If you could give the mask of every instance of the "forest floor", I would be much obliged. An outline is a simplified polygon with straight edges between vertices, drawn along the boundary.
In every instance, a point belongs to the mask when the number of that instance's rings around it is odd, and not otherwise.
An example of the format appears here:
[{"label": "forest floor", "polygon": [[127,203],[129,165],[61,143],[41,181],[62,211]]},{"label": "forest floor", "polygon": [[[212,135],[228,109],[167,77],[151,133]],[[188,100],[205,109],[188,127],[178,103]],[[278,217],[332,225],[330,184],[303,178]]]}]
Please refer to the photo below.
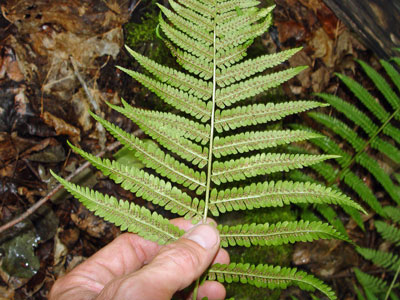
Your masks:
[{"label": "forest floor", "polygon": [[[150,10],[150,0],[136,6],[125,1],[95,1],[96,5],[75,6],[80,1],[65,5],[63,0],[52,1],[7,1],[2,6],[0,23],[0,224],[6,224],[24,213],[51,192],[51,199],[44,202],[36,212],[0,234],[0,249],[2,264],[0,271],[0,299],[45,299],[56,278],[70,270],[119,235],[119,229],[95,216],[63,191],[54,192],[57,185],[48,170],[53,170],[65,177],[72,176],[74,182],[148,206],[143,200],[138,199],[91,168],[79,168],[85,162],[69,150],[67,140],[89,152],[135,163],[131,155],[121,151],[116,154],[115,140],[92,121],[88,113],[88,108],[128,131],[134,131],[138,128],[108,108],[104,102],[119,104],[121,96],[135,106],[143,104],[148,92],[117,69],[116,65],[135,67],[122,47],[128,34],[123,29],[128,21],[134,28]],[[308,69],[282,87],[285,97],[292,99],[308,99],[312,93],[326,92],[350,98],[333,73],[339,72],[356,79],[368,88],[372,86],[353,59],[361,59],[380,70],[377,58],[350,32],[320,0],[276,0],[273,29],[258,41],[256,51],[271,53],[302,45],[303,50],[289,61],[290,66],[308,65]],[[358,256],[351,246],[341,242],[320,241],[314,243],[294,245],[290,265],[306,269],[327,282],[337,292],[339,299],[355,299],[353,267],[363,268],[366,262]],[[372,214],[365,219],[367,231],[363,232],[350,220],[343,218],[349,236],[355,241],[376,249],[381,242],[373,231]],[[281,294],[281,300],[294,294],[301,299],[306,295],[291,289]],[[155,45],[144,43],[141,49],[144,54]],[[151,98],[146,105],[157,107],[156,102]],[[371,177],[364,177],[365,182],[373,185]],[[302,116],[305,124],[312,125],[310,120]],[[371,274],[380,270],[370,268]]]}]

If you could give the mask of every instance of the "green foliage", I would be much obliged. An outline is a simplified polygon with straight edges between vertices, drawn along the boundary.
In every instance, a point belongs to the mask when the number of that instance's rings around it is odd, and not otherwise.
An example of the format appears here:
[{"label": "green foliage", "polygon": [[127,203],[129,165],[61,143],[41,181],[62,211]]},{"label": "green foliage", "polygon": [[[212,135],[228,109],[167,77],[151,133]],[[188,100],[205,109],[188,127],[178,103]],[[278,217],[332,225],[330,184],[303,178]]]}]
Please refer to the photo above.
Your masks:
[{"label": "green foliage", "polygon": [[[400,99],[387,80],[366,63],[358,61],[364,71],[374,84],[382,96],[379,100],[359,83],[348,77],[340,74],[336,74],[346,86],[356,97],[357,106],[335,96],[327,94],[319,94],[317,95],[334,108],[336,113],[331,115],[310,111],[309,116],[322,126],[320,130],[328,130],[331,136],[309,141],[327,154],[341,155],[335,159],[337,164],[324,163],[311,167],[323,177],[329,186],[336,186],[338,182],[345,185],[356,193],[363,202],[382,217],[386,217],[386,211],[382,207],[373,190],[360,177],[357,167],[362,169],[371,174],[379,185],[395,203],[400,204],[400,189],[392,179],[390,174],[374,159],[377,152],[388,161],[395,165],[400,163],[400,130],[393,123],[399,119]],[[381,64],[396,87],[400,88],[400,75],[392,65],[384,60]],[[353,210],[347,211],[362,229],[363,227],[359,213]],[[307,130],[306,126],[294,125],[293,128],[300,130]],[[315,130],[307,129],[311,132],[317,134]],[[338,139],[343,144],[339,145]],[[338,230],[340,225],[335,226]],[[334,219],[333,215],[329,218]]]},{"label": "green foliage", "polygon": [[[326,105],[313,101],[295,101],[280,103],[251,103],[247,100],[288,80],[302,71],[303,67],[265,73],[266,69],[277,65],[291,57],[299,49],[243,60],[253,39],[267,30],[271,23],[271,8],[258,8],[259,1],[247,0],[192,0],[177,2],[169,0],[171,9],[162,6],[157,33],[184,70],[173,69],[149,59],[128,47],[129,52],[143,68],[147,70],[146,74],[118,67],[139,82],[177,111],[166,113],[135,108],[122,100],[123,107],[109,105],[135,123],[158,144],[146,143],[97,116],[92,116],[129,149],[133,150],[146,169],[98,158],[73,146],[74,150],[125,189],[171,212],[197,222],[201,219],[205,220],[209,212],[216,216],[229,211],[281,206],[299,203],[338,204],[362,210],[359,205],[338,191],[317,184],[274,180],[276,174],[311,166],[330,158],[338,158],[336,154],[318,155],[284,153],[278,146],[311,139],[319,139],[321,135],[300,130],[278,130],[259,131],[266,123],[282,119],[286,116]],[[184,233],[161,216],[142,207],[67,182],[55,175],[58,180],[79,200],[98,215],[126,230],[163,244],[176,240]],[[329,225],[319,222],[279,220],[275,223],[239,224],[235,226],[219,225],[223,248],[230,245],[251,246],[271,246],[325,238],[347,239]],[[330,288],[312,275],[293,269],[262,264],[254,265],[245,262],[226,265],[212,265],[207,274],[208,278],[226,282],[239,282],[272,289],[296,285],[305,290],[319,290],[331,299],[337,299]],[[255,183],[245,186],[252,179]]]}]

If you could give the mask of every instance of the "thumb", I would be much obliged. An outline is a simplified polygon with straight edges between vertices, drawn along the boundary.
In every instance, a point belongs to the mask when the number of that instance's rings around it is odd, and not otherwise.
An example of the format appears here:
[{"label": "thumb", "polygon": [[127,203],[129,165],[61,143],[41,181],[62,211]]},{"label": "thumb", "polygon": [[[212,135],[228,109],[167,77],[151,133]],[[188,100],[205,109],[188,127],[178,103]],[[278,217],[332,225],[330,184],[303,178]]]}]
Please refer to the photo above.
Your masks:
[{"label": "thumb", "polygon": [[[215,257],[219,249],[220,238],[217,229],[211,225],[205,224],[201,224],[193,228],[177,241],[163,247],[151,263],[138,271],[121,279],[117,285],[117,290],[115,283],[112,294],[106,292],[107,286],[103,291],[107,297],[112,296],[110,299],[118,299],[164,300],[171,299],[174,293],[188,286],[199,277],[209,266]],[[97,299],[103,299],[101,296]]]}]

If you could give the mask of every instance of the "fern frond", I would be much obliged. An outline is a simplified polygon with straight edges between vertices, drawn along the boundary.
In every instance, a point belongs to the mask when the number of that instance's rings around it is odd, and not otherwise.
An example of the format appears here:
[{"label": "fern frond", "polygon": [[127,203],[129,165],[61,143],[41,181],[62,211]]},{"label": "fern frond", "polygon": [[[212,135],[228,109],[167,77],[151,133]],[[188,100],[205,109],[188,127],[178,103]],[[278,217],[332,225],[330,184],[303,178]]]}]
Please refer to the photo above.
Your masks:
[{"label": "fern frond", "polygon": [[214,216],[218,216],[221,213],[229,212],[233,210],[242,210],[269,207],[281,207],[285,205],[302,203],[317,204],[337,204],[343,206],[348,206],[353,207],[362,211],[361,207],[347,196],[338,191],[313,183],[307,182],[277,181],[279,182],[270,181],[272,182],[254,183],[248,186],[219,191],[214,188],[211,192],[209,209]]},{"label": "fern frond", "polygon": [[237,8],[242,9],[254,7],[258,6],[261,2],[257,0],[231,0],[229,1],[217,1],[216,11],[220,14],[222,14],[226,13],[230,11],[235,11]]},{"label": "fern frond", "polygon": [[299,51],[302,48],[296,48],[288,50],[279,52],[280,53],[271,54],[258,57],[254,59],[249,59],[235,65],[229,68],[224,67],[217,71],[216,77],[217,83],[220,87],[225,87],[225,86],[247,78],[257,73],[262,72],[269,68],[276,66],[285,61]]},{"label": "fern frond", "polygon": [[167,103],[178,109],[191,115],[203,121],[207,121],[211,116],[211,112],[209,108],[204,102],[193,95],[184,92],[169,85],[155,80],[145,75],[126,69],[121,69],[129,75],[138,81],[158,96]]},{"label": "fern frond", "polygon": [[395,225],[390,225],[382,221],[376,221],[375,224],[377,231],[381,234],[384,239],[396,245],[396,246],[400,246],[400,229],[394,226]]},{"label": "fern frond", "polygon": [[[316,139],[310,139],[310,142],[315,145],[322,150],[327,154],[334,154],[339,156],[336,160],[341,166],[345,166],[346,165],[351,161],[352,157],[345,151],[336,143],[328,137],[327,136],[323,136],[323,137]],[[303,125],[295,124],[291,124],[290,127],[294,129],[306,131],[316,134],[318,134],[318,131],[314,130],[311,129]],[[326,179],[329,183],[331,181],[326,178]]]},{"label": "fern frond", "polygon": [[366,248],[357,247],[356,249],[358,253],[366,259],[372,261],[375,265],[380,266],[389,270],[396,272],[396,271],[400,265],[400,258],[399,256],[389,252],[385,252],[383,251]]},{"label": "fern frond", "polygon": [[241,180],[251,177],[285,171],[301,168],[312,165],[331,158],[337,157],[333,155],[299,155],[275,153],[264,153],[253,156],[225,162],[215,162],[213,165],[213,172],[211,177],[212,181],[216,184]]},{"label": "fern frond", "polygon": [[368,204],[375,212],[381,216],[385,216],[386,215],[380,203],[372,191],[368,187],[362,179],[361,179],[355,174],[349,170],[343,174],[343,177],[344,183],[354,190],[364,202]]},{"label": "fern frond", "polygon": [[375,99],[363,86],[354,80],[348,77],[338,73],[336,75],[342,80],[342,81],[353,93],[364,105],[372,113],[383,123],[388,119],[390,115]]},{"label": "fern frond", "polygon": [[207,164],[207,148],[203,148],[200,146],[178,135],[174,134],[156,126],[149,120],[140,116],[139,109],[131,108],[123,108],[109,104],[112,108],[119,112],[123,114],[134,122],[139,125],[142,130],[169,150],[177,154],[184,159],[197,165],[201,168]]},{"label": "fern frond", "polygon": [[264,223],[266,224],[242,224],[234,226],[220,225],[217,228],[220,233],[222,247],[235,246],[242,246],[249,247],[253,245],[268,246],[276,246],[289,243],[302,242],[309,242],[320,239],[330,239],[334,238],[349,241],[348,239],[336,231],[333,227],[326,223],[318,222],[311,222],[300,220],[302,221],[286,222],[281,222],[274,224]]},{"label": "fern frond", "polygon": [[[391,144],[382,140],[382,139],[375,137],[379,132],[379,128],[372,121],[372,120],[354,106],[344,101],[340,98],[332,95],[324,94],[318,94],[318,96],[322,98],[352,121],[358,126],[359,126],[367,133],[370,138],[374,138],[370,142],[371,146],[384,154],[388,157],[392,159],[396,162],[400,162],[400,150]],[[384,132],[386,135],[389,131],[385,130]],[[324,125],[328,127],[328,125]]]},{"label": "fern frond", "polygon": [[95,167],[102,171],[104,175],[108,176],[123,188],[130,191],[140,197],[146,200],[164,207],[164,208],[187,218],[193,218],[198,221],[202,216],[202,209],[204,209],[204,200],[193,199],[187,194],[161,179],[144,171],[131,166],[125,166],[116,161],[111,161],[107,159],[102,159],[85,152],[79,148],[73,147],[73,150],[79,154],[88,161]]},{"label": "fern frond", "polygon": [[247,55],[247,52],[246,52],[248,48],[251,44],[251,42],[248,42],[233,48],[223,49],[217,52],[216,57],[216,66],[220,69],[224,67],[228,67],[237,62]]},{"label": "fern frond", "polygon": [[172,44],[167,41],[164,41],[167,47],[170,49],[171,53],[176,59],[179,64],[188,71],[206,80],[210,79],[213,75],[213,67],[212,65],[208,60],[200,59],[194,56],[189,53],[176,48]]},{"label": "fern frond", "polygon": [[230,106],[235,103],[248,98],[256,95],[269,89],[277,86],[283,83],[297,75],[306,68],[301,66],[274,73],[267,75],[255,77],[239,83],[231,85],[228,87],[217,90],[217,96],[216,105],[221,108],[225,108],[226,106]]},{"label": "fern frond", "polygon": [[215,117],[215,128],[218,132],[227,131],[242,127],[266,123],[272,121],[280,120],[289,115],[295,114],[316,108],[326,106],[326,104],[313,101],[291,101],[293,102],[288,102],[276,104],[272,103],[264,104],[256,104],[248,106],[242,106],[231,109],[221,110],[216,110]]},{"label": "fern frond", "polygon": [[250,9],[245,13],[238,15],[237,13],[227,20],[222,20],[219,22],[217,22],[216,31],[218,33],[218,37],[228,36],[232,34],[240,31],[250,25],[260,20],[270,14],[273,8],[273,6],[266,9],[261,9],[257,11],[256,9]]},{"label": "fern frond", "polygon": [[358,269],[359,268],[354,268],[354,272],[358,281],[359,281],[362,286],[363,286],[364,290],[367,290],[372,293],[376,295],[377,294],[382,294],[386,292],[388,288],[388,286],[386,282],[382,279],[365,273]]},{"label": "fern frond", "polygon": [[232,154],[243,153],[255,150],[260,150],[286,144],[322,137],[321,135],[299,130],[295,131],[288,130],[276,131],[265,131],[247,132],[222,138],[216,137],[214,141],[214,146],[213,153],[216,158]]},{"label": "fern frond", "polygon": [[200,194],[205,190],[205,179],[206,177],[205,172],[201,172],[195,171],[177,160],[154,145],[152,144],[146,144],[133,135],[128,133],[111,123],[93,114],[91,114],[93,118],[103,125],[103,127],[124,145],[128,147],[131,150],[136,151],[135,155],[144,163],[146,167],[151,168],[161,175],[166,177],[172,181],[194,190],[197,189],[197,193]]},{"label": "fern frond", "polygon": [[208,270],[208,280],[217,280],[220,282],[228,282],[226,283],[237,282],[253,285],[257,287],[273,289],[278,288],[283,289],[294,284],[300,287],[301,289],[314,291],[316,289],[322,292],[330,299],[337,299],[331,288],[318,279],[294,268],[283,268],[278,266],[262,265],[240,264],[232,263],[228,265],[215,264]]},{"label": "fern frond", "polygon": [[392,65],[388,62],[384,60],[380,60],[381,65],[383,66],[386,72],[397,88],[399,91],[400,89],[400,75]]},{"label": "fern frond", "polygon": [[[208,82],[202,80],[187,74],[159,64],[152,60],[134,51],[128,47],[125,47],[128,51],[139,63],[143,67],[155,76],[162,82],[167,83],[184,91],[194,95],[204,100],[208,100],[212,95],[212,88]],[[131,71],[122,67],[117,67],[128,74],[130,74]]]},{"label": "fern frond", "polygon": [[213,24],[211,19],[210,18],[197,13],[190,9],[184,7],[176,2],[172,0],[170,0],[169,3],[175,12],[179,15],[183,17],[187,20],[193,22],[197,25],[209,32],[213,30]]},{"label": "fern frond", "polygon": [[167,37],[178,46],[188,52],[207,61],[211,63],[213,60],[213,55],[214,57],[213,51],[211,47],[206,45],[191,38],[186,34],[180,31],[175,29],[163,20],[161,14],[159,18],[159,23],[160,27]]},{"label": "fern frond", "polygon": [[216,43],[216,48],[215,46],[216,51],[224,50],[229,49],[246,42],[250,39],[253,39],[264,33],[271,26],[272,20],[270,14],[262,23],[249,26],[242,30],[233,32],[229,35],[227,34],[222,37],[217,38]]},{"label": "fern frond", "polygon": [[172,23],[179,29],[187,33],[190,37],[195,39],[209,46],[213,45],[213,37],[210,32],[201,27],[196,24],[189,21],[173,12],[165,7],[161,5],[157,4],[160,9],[169,20]]},{"label": "fern frond", "polygon": [[73,195],[87,207],[90,211],[121,228],[121,230],[126,230],[137,234],[146,239],[162,244],[166,244],[175,240],[182,236],[184,231],[170,223],[169,220],[164,218],[155,212],[151,213],[147,208],[121,200],[118,201],[115,197],[106,195],[88,188],[78,186],[63,179],[50,170],[51,174]]},{"label": "fern frond", "polygon": [[396,203],[400,204],[400,193],[389,176],[379,165],[377,161],[369,156],[364,152],[359,154],[356,158],[356,162],[358,163],[369,171],[383,187],[390,196]]},{"label": "fern frond", "polygon": [[[185,0],[185,1],[181,3],[187,7],[187,8],[192,10],[204,16],[210,16],[214,15],[214,7],[210,7],[209,5],[200,1],[190,0]],[[216,4],[212,5],[214,6]]]},{"label": "fern frond", "polygon": [[[389,103],[394,111],[400,108],[400,99],[392,89],[385,79],[375,70],[370,66],[364,62],[360,60],[356,60],[360,64],[364,71],[373,82],[378,89]],[[400,116],[397,116],[397,118],[395,118],[399,120]]]},{"label": "fern frond", "polygon": [[394,221],[400,224],[400,208],[398,207],[389,206],[385,206],[383,209],[388,217]]},{"label": "fern frond", "polygon": [[193,140],[202,144],[207,144],[209,141],[209,136],[210,126],[199,123],[172,113],[168,113],[156,111],[145,110],[132,107],[128,104],[122,99],[121,101],[125,109],[127,114],[132,114],[143,119],[145,124],[149,124],[150,122],[153,126],[160,127],[164,127],[168,129],[168,133],[171,134],[184,137],[188,139]]}]

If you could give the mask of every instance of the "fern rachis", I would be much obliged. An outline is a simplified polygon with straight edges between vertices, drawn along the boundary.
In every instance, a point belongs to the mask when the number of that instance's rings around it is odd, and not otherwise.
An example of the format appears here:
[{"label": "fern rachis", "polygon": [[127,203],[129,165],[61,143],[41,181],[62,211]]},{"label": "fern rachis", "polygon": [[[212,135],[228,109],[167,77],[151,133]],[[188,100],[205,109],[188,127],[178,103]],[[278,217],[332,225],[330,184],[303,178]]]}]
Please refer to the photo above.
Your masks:
[{"label": "fern rachis", "polygon": [[[336,156],[332,155],[295,155],[268,150],[277,146],[320,137],[316,134],[298,130],[258,131],[253,126],[281,119],[289,115],[325,105],[314,101],[258,104],[247,105],[246,100],[276,86],[302,72],[303,66],[265,75],[263,71],[284,61],[299,50],[295,49],[249,60],[243,60],[252,39],[264,32],[271,23],[270,9],[257,9],[258,1],[248,0],[211,0],[174,2],[170,0],[171,9],[161,8],[166,18],[160,16],[159,34],[164,36],[165,43],[185,71],[172,69],[150,60],[130,49],[132,55],[153,77],[119,67],[180,112],[174,113],[151,112],[132,107],[125,100],[122,107],[110,106],[133,121],[159,145],[144,146],[142,142],[122,129],[98,117],[94,116],[112,135],[129,148],[136,151],[136,155],[151,172],[104,159],[99,159],[75,147],[74,150],[124,188],[174,213],[196,221],[207,218],[209,211],[215,216],[229,211],[288,205],[292,203],[331,203],[353,207],[362,210],[360,206],[339,192],[316,184],[268,180],[268,174],[306,167]],[[180,237],[184,233],[161,216],[132,204],[71,184],[56,176],[70,192],[97,214],[125,229],[162,244],[166,244]],[[318,222],[306,222],[301,220],[296,222],[285,222],[274,224],[243,224],[236,226],[219,225],[222,247],[233,245],[247,246],[256,245],[275,245],[326,238],[347,239],[329,225]],[[232,263],[228,265],[217,265],[210,267],[208,278],[226,282],[237,281],[267,288],[285,288],[292,283],[306,290],[319,289],[331,299],[335,299],[335,295],[329,287],[314,277],[296,269],[269,266]],[[253,177],[263,181],[246,186],[240,181]]]}]

